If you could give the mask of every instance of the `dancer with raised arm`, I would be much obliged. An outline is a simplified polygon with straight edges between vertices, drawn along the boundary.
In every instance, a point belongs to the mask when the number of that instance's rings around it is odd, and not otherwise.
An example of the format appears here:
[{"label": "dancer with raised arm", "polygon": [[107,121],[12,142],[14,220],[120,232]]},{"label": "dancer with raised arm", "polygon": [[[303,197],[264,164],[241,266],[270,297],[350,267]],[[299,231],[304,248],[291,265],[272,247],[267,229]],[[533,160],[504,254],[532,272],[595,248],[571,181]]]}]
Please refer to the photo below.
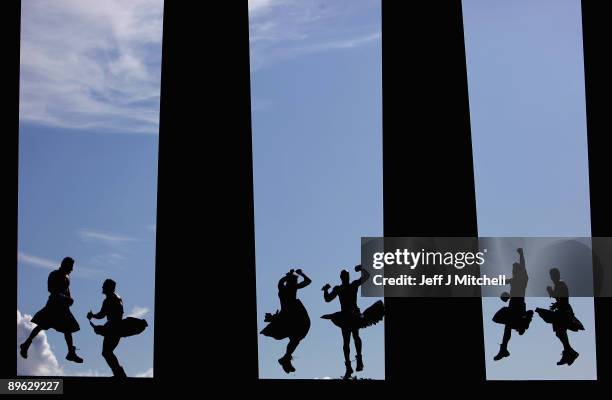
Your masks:
[{"label": "dancer with raised arm", "polygon": [[364,367],[362,353],[362,341],[359,335],[359,330],[377,323],[383,319],[384,313],[384,304],[380,300],[376,302],[362,313],[357,304],[357,295],[359,287],[369,278],[370,274],[359,265],[355,267],[355,271],[361,273],[361,277],[351,282],[348,270],[342,270],[340,274],[341,284],[334,287],[330,292],[331,284],[326,284],[323,288],[325,302],[331,302],[338,296],[342,310],[332,314],[323,315],[322,318],[329,319],[337,326],[341,328],[343,341],[343,351],[346,368],[344,378],[349,379],[353,372],[350,359],[350,338],[353,337],[356,353],[356,371],[362,371]]},{"label": "dancer with raised arm", "polygon": [[493,319],[494,322],[505,325],[504,332],[500,349],[494,360],[498,361],[510,355],[507,348],[511,337],[512,329],[515,329],[521,336],[528,329],[533,317],[533,310],[526,311],[525,294],[528,281],[528,276],[525,263],[524,252],[522,248],[518,248],[519,262],[513,264],[512,277],[505,281],[510,284],[510,293],[504,292],[501,297],[504,302],[509,300],[509,305],[498,310]]},{"label": "dancer with raised arm", "polygon": [[[266,313],[264,321],[269,323],[260,333],[266,336],[279,340],[289,338],[285,354],[278,361],[281,366],[286,373],[295,372],[295,369],[291,362],[293,354],[299,344],[306,336],[310,328],[310,319],[307,311],[303,304],[297,297],[297,291],[306,287],[311,283],[311,279],[300,269],[296,270],[292,269],[279,280],[277,286],[281,309],[274,314]],[[302,281],[298,283],[298,277],[302,277]]]}]

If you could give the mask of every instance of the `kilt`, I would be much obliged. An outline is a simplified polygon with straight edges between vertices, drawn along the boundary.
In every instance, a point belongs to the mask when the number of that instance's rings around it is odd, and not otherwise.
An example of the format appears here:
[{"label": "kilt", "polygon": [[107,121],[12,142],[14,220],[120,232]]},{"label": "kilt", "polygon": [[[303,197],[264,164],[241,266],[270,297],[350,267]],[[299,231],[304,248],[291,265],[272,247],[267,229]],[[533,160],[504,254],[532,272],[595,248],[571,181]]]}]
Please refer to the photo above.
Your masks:
[{"label": "kilt", "polygon": [[584,329],[583,325],[575,316],[571,307],[559,310],[550,310],[539,308],[535,310],[541,318],[546,322],[552,324],[553,330],[556,332],[566,330],[570,330],[576,332]]},{"label": "kilt", "polygon": [[57,295],[50,295],[46,304],[46,305],[33,316],[31,322],[39,326],[43,329],[48,329],[52,328],[61,333],[72,333],[80,330],[80,326],[71,312],[66,297]]},{"label": "kilt", "polygon": [[310,319],[306,309],[303,304],[299,299],[295,299],[294,303],[287,309],[273,314],[267,314],[265,321],[269,323],[261,330],[260,334],[279,340],[287,338],[292,338],[303,339],[307,334],[310,328]]},{"label": "kilt", "polygon": [[103,325],[95,325],[90,321],[95,333],[102,336],[128,337],[142,333],[148,325],[147,321],[144,319],[140,319],[132,317],[128,317],[118,322],[107,322]]}]

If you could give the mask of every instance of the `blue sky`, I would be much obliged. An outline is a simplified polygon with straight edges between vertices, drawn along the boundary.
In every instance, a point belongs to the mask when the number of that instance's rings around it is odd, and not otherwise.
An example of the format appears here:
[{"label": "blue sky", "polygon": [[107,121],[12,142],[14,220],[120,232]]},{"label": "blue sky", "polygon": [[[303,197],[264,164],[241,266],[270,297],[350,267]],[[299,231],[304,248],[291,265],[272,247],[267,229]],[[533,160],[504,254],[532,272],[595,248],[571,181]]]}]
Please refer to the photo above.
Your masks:
[{"label": "blue sky", "polygon": [[[591,236],[590,216],[581,15],[580,0],[505,1],[501,0],[463,0],[463,10],[474,161],[479,236]],[[562,348],[551,327],[536,316],[529,330],[522,337],[514,332],[509,345],[510,357],[498,362],[491,360],[499,348],[504,326],[491,322],[492,316],[503,304],[498,298],[483,298],[483,309],[487,379],[596,379],[596,367],[593,298],[572,298],[575,313],[587,329],[581,333],[569,333],[570,340],[581,357],[570,367],[556,367]],[[547,274],[548,266],[531,264],[526,252],[526,263],[530,275]],[[527,298],[527,308],[547,307],[551,301],[546,298]]]},{"label": "blue sky", "polygon": [[129,376],[152,376],[153,358],[154,280],[160,66],[163,0],[108,1],[78,0],[29,0],[22,4],[20,105],[18,276],[18,342],[32,329],[28,318],[44,305],[47,297],[46,282],[48,274],[65,255],[76,259],[71,288],[75,303],[72,310],[82,328],[74,336],[75,343],[86,363],[79,365],[65,361],[66,346],[62,335],[52,330],[35,342],[26,361],[17,356],[19,374],[111,375],[101,355],[102,337],[94,334],[85,317],[90,309],[98,311],[104,298],[100,290],[104,279],[113,278],[118,282],[117,291],[123,298],[126,315],[144,316],[151,324],[140,336],[123,339],[115,352]]},{"label": "blue sky", "polygon": [[[314,282],[298,294],[308,310],[312,323],[310,331],[294,354],[295,374],[285,375],[276,360],[284,354],[286,342],[258,335],[260,378],[339,378],[344,372],[341,331],[330,322],[320,319],[321,315],[339,310],[339,302],[324,303],[321,288],[326,283],[337,285],[341,268],[350,268],[353,277],[358,277],[351,268],[360,262],[360,236],[382,236],[382,130],[380,1],[308,1],[249,1],[250,20],[252,109],[258,329],[264,328],[263,314],[279,309],[276,285],[279,278],[292,268],[302,268]],[[358,377],[384,379],[384,327],[382,323],[361,331],[365,369]],[[375,300],[358,298],[362,310]]]}]

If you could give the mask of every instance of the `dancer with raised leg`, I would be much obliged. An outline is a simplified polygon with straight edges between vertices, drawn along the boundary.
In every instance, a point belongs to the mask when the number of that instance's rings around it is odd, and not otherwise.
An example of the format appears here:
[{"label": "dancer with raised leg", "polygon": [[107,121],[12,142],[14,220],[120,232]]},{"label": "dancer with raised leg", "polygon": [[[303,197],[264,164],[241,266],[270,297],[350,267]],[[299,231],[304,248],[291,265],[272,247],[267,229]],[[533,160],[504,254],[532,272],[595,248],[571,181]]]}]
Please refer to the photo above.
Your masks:
[{"label": "dancer with raised leg", "polygon": [[36,325],[25,342],[20,345],[20,355],[24,358],[28,358],[28,350],[32,342],[40,331],[52,328],[59,332],[63,333],[68,349],[67,360],[77,363],[83,363],[83,359],[76,354],[76,348],[73,343],[72,333],[77,331],[81,328],[70,310],[74,302],[69,290],[70,284],[69,274],[73,271],[75,260],[69,257],[65,257],[61,263],[59,269],[52,271],[48,277],[48,290],[50,294],[47,301],[46,305],[33,316],[31,322]]},{"label": "dancer with raised leg", "polygon": [[519,262],[513,264],[512,277],[505,281],[511,285],[510,293],[504,292],[500,298],[504,301],[509,301],[509,305],[498,310],[493,319],[494,322],[505,325],[503,337],[498,354],[493,359],[497,361],[509,356],[508,345],[514,328],[521,336],[528,329],[533,317],[533,310],[526,311],[525,295],[528,279],[528,274],[526,268],[523,248],[518,248]]},{"label": "dancer with raised leg", "polygon": [[[269,323],[260,333],[266,336],[279,340],[289,338],[285,354],[278,361],[281,366],[286,373],[295,372],[295,369],[291,362],[293,354],[301,340],[305,338],[310,328],[310,321],[307,310],[302,303],[297,297],[297,291],[306,287],[311,283],[310,278],[300,269],[296,270],[292,269],[279,280],[277,286],[281,309],[274,314],[266,313],[264,321]],[[298,277],[302,277],[302,281],[298,283]]]}]

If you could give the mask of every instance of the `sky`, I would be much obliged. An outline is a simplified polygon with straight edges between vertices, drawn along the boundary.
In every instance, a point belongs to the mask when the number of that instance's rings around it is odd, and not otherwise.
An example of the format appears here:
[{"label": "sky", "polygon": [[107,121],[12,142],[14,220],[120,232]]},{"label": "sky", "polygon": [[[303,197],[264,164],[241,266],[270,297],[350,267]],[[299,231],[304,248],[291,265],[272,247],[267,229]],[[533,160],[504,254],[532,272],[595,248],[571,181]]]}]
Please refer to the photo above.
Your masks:
[{"label": "sky", "polygon": [[[463,12],[479,236],[591,236],[589,198],[585,92],[582,45],[581,8],[580,0],[518,0],[510,2],[501,0],[463,0]],[[497,362],[493,361],[503,334],[503,326],[492,322],[491,317],[503,304],[498,298],[483,298],[483,319],[487,378],[492,380],[567,379],[596,379],[595,329],[593,298],[584,297],[570,299],[575,313],[587,330],[577,333],[569,332],[570,342],[581,355],[572,366],[555,366],[561,355],[562,347],[551,328],[536,315],[528,331],[521,337],[514,331],[508,348],[512,356]],[[528,309],[547,308],[551,301],[547,298],[526,298]],[[526,264],[530,275],[547,274],[548,266],[531,264],[526,252]]]},{"label": "sky", "polygon": [[18,343],[22,342],[34,326],[29,320],[47,301],[47,276],[66,255],[77,260],[71,278],[71,293],[75,301],[71,309],[82,329],[73,335],[78,354],[86,360],[82,365],[65,361],[66,347],[63,335],[53,330],[38,334],[25,361],[17,355],[18,375],[63,375],[108,376],[112,374],[101,355],[102,337],[94,334],[85,316],[89,310],[99,311],[104,297],[101,292],[103,279],[112,278],[117,282],[117,292],[123,299],[126,314],[148,319],[149,327],[140,335],[123,339],[115,352],[129,376],[153,376],[154,285],[159,101],[163,0],[104,1],[86,0],[30,0],[22,2],[20,96],[18,238],[18,299],[17,322]]},{"label": "sky", "polygon": [[[380,0],[293,1],[289,0],[249,1],[254,188],[258,330],[264,328],[264,313],[278,310],[277,281],[291,268],[301,268],[314,282],[297,293],[308,310],[312,324],[309,333],[296,350],[293,363],[297,371],[287,376],[276,361],[284,354],[287,340],[279,341],[258,334],[260,378],[340,378],[344,373],[341,330],[319,316],[340,310],[339,302],[324,303],[321,288],[327,283],[338,285],[340,269],[350,269],[353,279],[358,278],[352,267],[360,263],[360,237],[383,235],[382,160],[381,35]],[[361,331],[365,369],[358,378],[384,379],[384,322]],[[376,299],[359,298],[358,302],[363,311]],[[356,356],[351,344],[351,359]]]}]

